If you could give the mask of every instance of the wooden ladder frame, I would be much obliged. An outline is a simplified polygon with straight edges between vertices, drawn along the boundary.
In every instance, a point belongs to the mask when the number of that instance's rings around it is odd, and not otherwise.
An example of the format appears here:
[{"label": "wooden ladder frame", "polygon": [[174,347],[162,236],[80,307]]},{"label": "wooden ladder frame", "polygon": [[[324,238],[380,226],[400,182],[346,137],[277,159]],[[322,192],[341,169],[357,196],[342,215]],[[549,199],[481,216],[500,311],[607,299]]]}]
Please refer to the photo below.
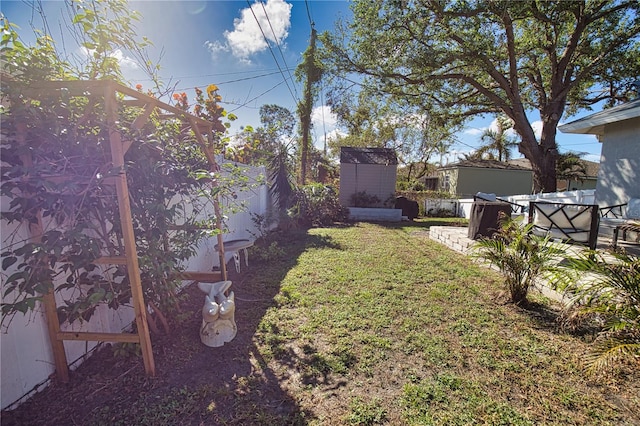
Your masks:
[{"label": "wooden ladder frame", "polygon": [[[220,169],[215,159],[212,136],[214,131],[223,133],[226,129],[221,123],[204,120],[189,113],[113,81],[44,81],[30,84],[24,92],[34,99],[56,92],[65,91],[71,96],[85,96],[103,99],[109,136],[112,167],[122,171],[113,179],[116,190],[125,251],[124,256],[112,257],[102,257],[95,260],[95,264],[117,264],[126,266],[131,288],[137,332],[133,333],[69,332],[61,331],[53,287],[48,293],[43,295],[43,304],[54,360],[57,378],[64,383],[69,381],[68,364],[63,342],[67,340],[140,343],[146,375],[155,376],[155,365],[146,314],[146,308],[141,280],[129,198],[124,157],[133,142],[124,140],[117,127],[119,103],[143,107],[143,111],[131,124],[132,130],[140,130],[155,110],[163,110],[162,118],[169,119],[178,118],[189,124],[209,163],[212,172],[219,172]],[[216,219],[216,226],[220,231],[217,236],[220,260],[221,273],[208,273],[186,272],[181,274],[182,278],[187,279],[203,274],[210,278],[219,275],[222,281],[227,279],[222,231],[222,218],[219,199],[216,195],[213,202]],[[43,232],[42,214],[39,212],[36,223],[29,226],[30,240],[36,242],[41,239]],[[25,143],[27,123],[18,123],[17,140]],[[27,166],[33,163],[31,157],[23,156],[22,161]],[[213,186],[218,185],[214,179]]]}]

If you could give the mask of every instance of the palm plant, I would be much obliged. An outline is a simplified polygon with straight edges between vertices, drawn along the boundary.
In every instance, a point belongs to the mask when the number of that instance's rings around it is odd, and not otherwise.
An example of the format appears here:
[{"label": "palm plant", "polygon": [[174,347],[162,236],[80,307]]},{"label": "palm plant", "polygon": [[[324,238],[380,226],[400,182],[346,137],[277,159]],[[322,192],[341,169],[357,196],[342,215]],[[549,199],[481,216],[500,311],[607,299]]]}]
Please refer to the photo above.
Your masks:
[{"label": "palm plant", "polygon": [[518,142],[509,137],[506,131],[512,128],[512,123],[505,117],[499,115],[496,121],[496,129],[486,129],[483,133],[480,138],[484,145],[479,148],[476,152],[480,158],[488,157],[488,159],[495,159],[501,162],[504,161],[508,161],[511,157],[511,149],[518,146]]},{"label": "palm plant", "polygon": [[552,243],[548,237],[542,237],[532,234],[532,224],[523,225],[507,217],[503,217],[501,229],[490,238],[480,239],[475,245],[475,256],[486,260],[497,266],[505,278],[505,283],[510,294],[512,302],[518,305],[526,305],[529,289],[535,284],[535,280],[545,273],[553,269],[555,259],[564,254],[564,250],[557,244]]},{"label": "palm plant", "polygon": [[604,321],[604,326],[594,342],[593,349],[585,358],[587,372],[592,373],[607,370],[620,362],[629,361],[640,366],[640,258],[622,251],[605,254],[591,251],[586,251],[578,255],[567,259],[566,264],[559,268],[554,277],[554,284],[571,297],[567,306],[568,311],[578,318],[591,318],[596,317]]},{"label": "palm plant", "polygon": [[268,166],[270,182],[271,182],[270,189],[271,194],[273,195],[281,210],[285,210],[290,207],[294,191],[294,187],[291,169],[291,156],[288,144],[280,144],[272,154]]},{"label": "palm plant", "polygon": [[567,152],[558,155],[558,158],[556,164],[556,173],[558,179],[582,181],[587,177],[587,170],[584,161],[580,158],[580,154],[572,152]]}]

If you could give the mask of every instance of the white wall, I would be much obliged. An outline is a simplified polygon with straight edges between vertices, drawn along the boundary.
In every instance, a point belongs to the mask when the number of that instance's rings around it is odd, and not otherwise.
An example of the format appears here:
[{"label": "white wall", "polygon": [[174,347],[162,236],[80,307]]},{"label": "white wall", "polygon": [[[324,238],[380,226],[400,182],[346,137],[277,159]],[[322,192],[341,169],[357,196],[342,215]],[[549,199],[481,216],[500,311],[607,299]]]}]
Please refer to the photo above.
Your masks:
[{"label": "white wall", "polygon": [[600,165],[596,187],[597,203],[601,206],[610,206],[625,203],[631,198],[640,198],[640,117],[605,125],[604,134],[601,138],[602,146]]},{"label": "white wall", "polygon": [[[273,203],[266,185],[255,186],[261,177],[266,175],[265,167],[250,167],[242,166],[248,178],[251,189],[237,192],[237,198],[232,200],[222,200],[223,209],[227,211],[244,205],[244,210],[231,214],[227,214],[224,223],[226,230],[224,237],[225,241],[237,239],[255,239],[252,235],[257,233],[255,225],[252,220],[252,214],[264,214],[271,209]],[[214,267],[220,267],[218,253],[213,249],[217,243],[217,236],[213,235],[202,240],[198,247],[197,254],[186,263],[185,269],[192,271],[209,271]],[[233,253],[225,252],[226,262],[231,259]]]},{"label": "white wall", "polygon": [[[41,306],[36,306],[36,310],[25,315],[17,314],[0,335],[0,354],[1,374],[0,381],[1,397],[0,401],[2,409],[14,407],[16,402],[47,385],[49,376],[54,372],[54,362],[45,319]],[[225,235],[225,240],[236,239],[253,239],[250,232],[255,232],[250,212],[262,214],[266,213],[272,203],[266,185],[261,185],[249,191],[237,191],[237,201],[244,201],[247,207],[245,211],[230,215],[226,222],[229,233]],[[117,311],[101,306],[88,323],[64,327],[62,331],[120,332],[129,327],[134,319],[133,308],[123,307]],[[199,246],[198,254],[187,262],[186,268],[195,271],[210,271],[213,266],[219,266],[218,254],[212,250],[217,241],[215,237],[204,240]],[[64,345],[68,362],[79,361],[70,368],[76,368],[86,355],[96,346],[96,342],[65,341]],[[4,222],[0,224],[3,249],[11,237],[15,241],[14,235],[25,240],[29,237],[27,230],[18,226],[11,226]],[[265,174],[264,168],[243,168],[250,182],[257,182],[259,176]],[[2,271],[2,283],[13,271]],[[3,211],[8,205],[9,199],[2,199]],[[63,294],[56,294],[57,302],[61,304]],[[227,253],[228,261],[232,254]],[[212,211],[206,214],[214,215]]]}]

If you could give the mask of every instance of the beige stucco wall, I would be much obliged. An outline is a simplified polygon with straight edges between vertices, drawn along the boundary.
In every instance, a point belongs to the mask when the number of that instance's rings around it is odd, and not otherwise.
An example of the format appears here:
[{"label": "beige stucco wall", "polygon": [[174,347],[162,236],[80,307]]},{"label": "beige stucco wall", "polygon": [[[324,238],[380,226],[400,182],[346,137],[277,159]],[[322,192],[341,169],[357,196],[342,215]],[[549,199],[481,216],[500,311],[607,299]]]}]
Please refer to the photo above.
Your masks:
[{"label": "beige stucco wall", "polygon": [[356,193],[364,191],[369,195],[376,195],[381,201],[379,207],[391,197],[395,196],[396,175],[397,171],[395,165],[388,166],[371,164],[352,164],[344,163],[340,165],[340,191],[339,196],[340,204],[344,206],[351,206],[351,196]]},{"label": "beige stucco wall", "polygon": [[599,174],[596,189],[596,202],[601,206],[615,205],[627,202],[629,198],[640,198],[640,117],[604,126],[604,134],[601,138],[602,147]]},{"label": "beige stucco wall", "polygon": [[456,169],[441,171],[441,176],[445,176],[449,171],[450,179],[450,192],[462,198],[470,198],[478,192],[493,193],[497,195],[508,195],[531,194],[533,186],[533,180],[532,171],[526,170],[492,169],[486,168],[463,167]]}]

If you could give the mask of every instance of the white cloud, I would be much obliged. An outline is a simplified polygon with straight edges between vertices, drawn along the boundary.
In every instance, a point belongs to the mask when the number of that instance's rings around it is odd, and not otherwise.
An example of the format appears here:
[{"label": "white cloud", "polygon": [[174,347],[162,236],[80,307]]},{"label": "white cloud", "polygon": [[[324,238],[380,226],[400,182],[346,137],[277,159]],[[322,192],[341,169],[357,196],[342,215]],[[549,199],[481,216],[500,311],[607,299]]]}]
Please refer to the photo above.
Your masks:
[{"label": "white cloud", "polygon": [[543,124],[543,122],[539,120],[531,122],[531,126],[534,132],[536,139],[540,140]]},{"label": "white cloud", "polygon": [[139,67],[137,63],[134,59],[123,54],[123,53],[120,49],[117,49],[109,55],[117,59],[119,63],[123,68],[130,69],[138,69]]},{"label": "white cloud", "polygon": [[335,141],[343,137],[347,136],[347,133],[339,129],[336,128],[330,131],[327,131],[326,136],[324,135],[318,136],[316,131],[315,145],[316,149],[320,150],[324,149],[325,137],[327,143],[331,141]]},{"label": "white cloud", "polygon": [[312,120],[315,145],[317,149],[323,149],[324,147],[325,140],[328,141],[332,139],[337,139],[341,136],[346,136],[346,134],[335,127],[337,127],[337,117],[331,110],[329,106],[324,105],[316,107],[312,110],[311,120]]},{"label": "white cloud", "polygon": [[348,135],[348,133],[343,131],[339,129],[335,129],[327,133],[327,140],[336,140],[342,137],[344,137]]},{"label": "white cloud", "polygon": [[314,108],[312,112],[311,119],[314,127],[321,129],[328,129],[326,128],[334,129],[337,124],[337,116],[331,112],[330,106],[325,105]]},{"label": "white cloud", "polygon": [[485,128],[466,128],[463,130],[463,134],[474,136],[479,136],[487,129]]},{"label": "white cloud", "polygon": [[[110,53],[109,56],[115,58],[118,62],[122,68],[126,69],[135,70],[140,68],[136,61],[132,58],[125,55],[120,49],[116,49],[116,50]],[[80,54],[87,58],[95,53],[95,50],[84,48],[86,47],[80,47]]]},{"label": "white cloud", "polygon": [[206,41],[204,44],[205,48],[210,52],[213,58],[217,58],[219,53],[227,52],[231,51],[230,50],[229,46],[218,41]]},{"label": "white cloud", "polygon": [[[517,133],[513,128],[509,128],[504,131],[504,133],[508,138],[512,138],[519,139],[519,135]],[[488,129],[489,130],[496,132],[499,130],[498,121],[496,117],[490,124],[488,128]],[[483,128],[485,129],[481,129],[483,133],[487,128]]]},{"label": "white cloud", "polygon": [[234,30],[224,32],[225,44],[218,41],[205,41],[205,47],[214,55],[223,52],[231,51],[233,56],[245,62],[250,62],[250,56],[265,50],[269,47],[265,37],[269,42],[280,44],[287,38],[289,29],[291,25],[291,11],[292,5],[282,0],[267,0],[266,4],[257,1],[249,8],[242,9],[240,18],[234,19]]}]

